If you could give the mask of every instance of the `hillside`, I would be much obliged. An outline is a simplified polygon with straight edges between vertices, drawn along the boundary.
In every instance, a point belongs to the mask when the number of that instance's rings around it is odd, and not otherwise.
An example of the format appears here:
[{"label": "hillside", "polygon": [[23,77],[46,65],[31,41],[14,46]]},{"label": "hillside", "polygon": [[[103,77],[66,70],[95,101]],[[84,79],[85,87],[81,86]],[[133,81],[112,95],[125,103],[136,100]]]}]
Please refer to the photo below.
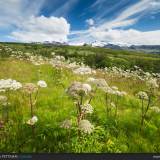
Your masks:
[{"label": "hillside", "polygon": [[[160,153],[160,123],[159,119],[160,109],[160,103],[159,99],[160,95],[160,62],[160,56],[136,52],[123,51],[100,48],[64,46],[52,46],[29,44],[0,43],[0,48],[0,129],[0,151],[5,152],[11,152],[26,153],[30,152],[47,153],[69,153],[87,153],[139,153],[143,152],[148,153]],[[156,73],[149,73],[153,71]]]},{"label": "hillside", "polygon": [[13,50],[17,51],[19,50],[23,52],[32,52],[33,54],[40,55],[47,57],[51,57],[51,53],[54,52],[55,54],[64,56],[66,59],[70,59],[72,61],[82,62],[85,64],[90,66],[94,68],[102,68],[116,66],[125,69],[133,68],[135,65],[140,67],[141,68],[145,71],[158,72],[160,72],[160,54],[151,54],[140,52],[120,50],[116,50],[104,48],[85,46],[62,46],[35,44],[24,44],[8,43],[7,45],[13,49]]}]

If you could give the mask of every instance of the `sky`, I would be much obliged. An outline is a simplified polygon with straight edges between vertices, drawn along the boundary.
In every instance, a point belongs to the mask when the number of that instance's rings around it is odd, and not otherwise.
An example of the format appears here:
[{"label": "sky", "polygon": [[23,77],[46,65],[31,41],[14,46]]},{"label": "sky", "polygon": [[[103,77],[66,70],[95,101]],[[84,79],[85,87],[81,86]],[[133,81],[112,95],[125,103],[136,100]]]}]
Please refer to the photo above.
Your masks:
[{"label": "sky", "polygon": [[101,41],[124,44],[145,45],[160,45],[160,0],[0,0],[0,41],[31,42],[40,42],[49,41],[66,42],[71,44],[75,44],[88,43],[95,41]]}]

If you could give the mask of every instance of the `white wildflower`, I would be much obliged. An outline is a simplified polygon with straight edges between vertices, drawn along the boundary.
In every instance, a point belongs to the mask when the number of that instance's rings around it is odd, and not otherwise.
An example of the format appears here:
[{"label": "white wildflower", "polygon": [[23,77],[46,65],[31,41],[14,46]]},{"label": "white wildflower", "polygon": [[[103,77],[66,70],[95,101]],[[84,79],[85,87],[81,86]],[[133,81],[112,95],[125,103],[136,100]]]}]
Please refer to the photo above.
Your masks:
[{"label": "white wildflower", "polygon": [[22,84],[21,83],[16,81],[16,80],[9,79],[3,80],[5,79],[1,79],[0,82],[0,91],[13,90],[17,90],[21,88],[22,86]]},{"label": "white wildflower", "polygon": [[78,96],[79,95],[87,95],[91,90],[91,86],[88,84],[83,84],[80,82],[76,82],[72,83],[70,87],[69,87],[67,91],[68,93],[69,94],[74,97]]},{"label": "white wildflower", "polygon": [[89,114],[93,113],[93,106],[92,108],[91,104],[87,103],[81,106],[81,108],[82,112],[87,114],[88,112]]},{"label": "white wildflower", "polygon": [[34,116],[26,122],[27,124],[32,126],[35,125],[35,124],[38,120],[37,116]]},{"label": "white wildflower", "polygon": [[80,67],[72,71],[76,74],[84,75],[87,74],[92,74],[92,72],[91,68],[87,67]]},{"label": "white wildflower", "polygon": [[38,86],[42,88],[46,88],[47,87],[47,83],[45,81],[41,80],[40,79],[37,83]]},{"label": "white wildflower", "polygon": [[81,120],[78,127],[79,127],[79,128],[82,132],[87,133],[89,134],[93,132],[94,128],[94,126],[87,120]]},{"label": "white wildflower", "polygon": [[148,96],[146,92],[141,91],[137,93],[137,97],[140,99],[148,100]]},{"label": "white wildflower", "polygon": [[90,85],[85,83],[83,85],[82,83],[82,88],[83,88],[88,92],[90,92],[92,89]]},{"label": "white wildflower", "polygon": [[149,79],[146,83],[146,85],[150,88],[158,88],[159,86],[157,82],[157,79],[153,78],[151,79]]}]

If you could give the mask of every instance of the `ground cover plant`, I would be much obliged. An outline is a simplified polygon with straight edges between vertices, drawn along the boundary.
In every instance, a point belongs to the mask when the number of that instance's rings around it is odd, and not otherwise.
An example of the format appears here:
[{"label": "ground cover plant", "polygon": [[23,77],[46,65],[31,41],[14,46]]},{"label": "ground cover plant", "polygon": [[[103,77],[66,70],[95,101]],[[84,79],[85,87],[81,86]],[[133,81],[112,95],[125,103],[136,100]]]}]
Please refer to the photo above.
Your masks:
[{"label": "ground cover plant", "polygon": [[115,51],[107,49],[84,47],[59,46],[55,47],[31,44],[13,44],[1,43],[0,48],[0,147],[1,152],[17,152],[21,153],[28,152],[45,152],[50,153],[73,152],[78,153],[91,152],[102,153],[115,153],[160,152],[160,74],[159,55],[155,55],[125,51]]}]

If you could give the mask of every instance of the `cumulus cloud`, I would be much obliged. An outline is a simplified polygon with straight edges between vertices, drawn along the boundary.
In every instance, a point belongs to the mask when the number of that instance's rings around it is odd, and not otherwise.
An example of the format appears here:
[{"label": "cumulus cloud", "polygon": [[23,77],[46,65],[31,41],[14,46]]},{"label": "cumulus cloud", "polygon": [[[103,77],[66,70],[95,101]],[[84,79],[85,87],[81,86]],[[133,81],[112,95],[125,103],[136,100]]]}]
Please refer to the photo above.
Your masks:
[{"label": "cumulus cloud", "polygon": [[0,27],[1,31],[8,29],[10,32],[4,37],[8,38],[13,41],[15,40],[23,42],[40,41],[38,42],[47,41],[67,41],[67,35],[69,34],[70,26],[70,25],[65,18],[52,16],[50,17],[39,16],[39,13],[45,2],[45,0],[28,0],[24,1],[20,0],[1,0],[0,3]]},{"label": "cumulus cloud", "polygon": [[31,42],[36,41],[40,42],[47,41],[57,41],[61,42],[62,41],[67,41],[67,36],[69,33],[70,28],[70,24],[62,17],[59,18],[55,17],[50,17],[38,16],[40,17],[31,16],[30,18],[26,20],[21,22],[22,23],[18,25],[18,30],[12,32],[10,37],[18,41]]},{"label": "cumulus cloud", "polygon": [[90,26],[94,25],[94,21],[91,17],[90,19],[88,19],[87,18],[86,23]]}]

